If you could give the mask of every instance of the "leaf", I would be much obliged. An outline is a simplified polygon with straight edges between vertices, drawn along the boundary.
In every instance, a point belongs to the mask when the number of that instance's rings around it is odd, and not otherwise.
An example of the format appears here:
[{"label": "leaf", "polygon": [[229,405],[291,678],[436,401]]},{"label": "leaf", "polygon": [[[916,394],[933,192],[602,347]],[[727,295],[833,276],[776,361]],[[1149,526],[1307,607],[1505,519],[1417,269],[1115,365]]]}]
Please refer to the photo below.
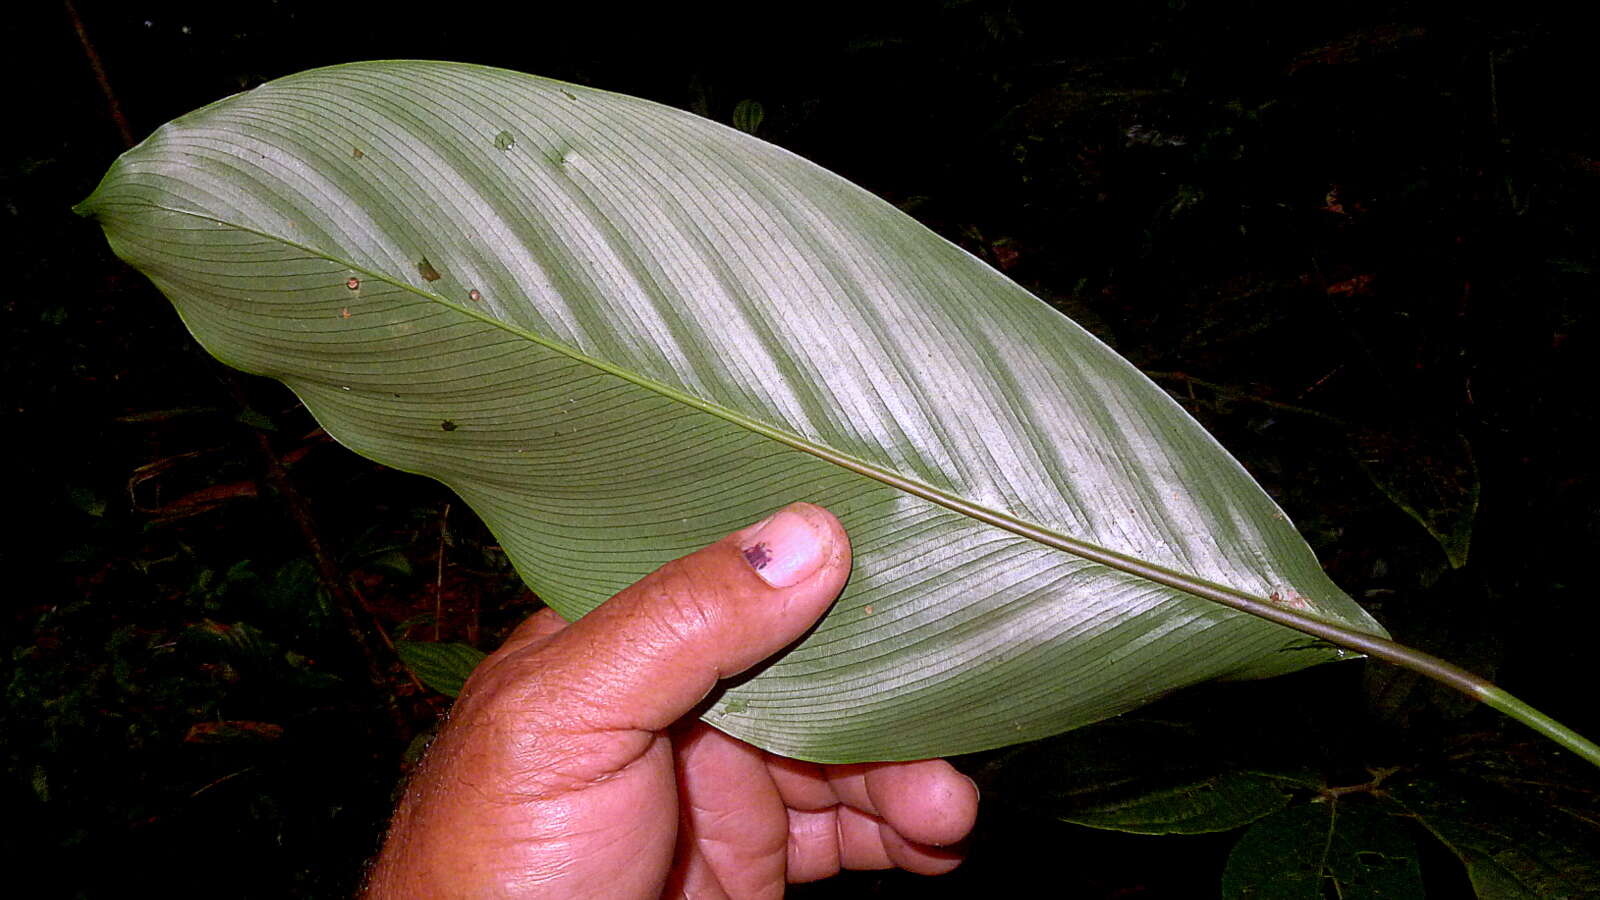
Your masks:
[{"label": "leaf", "polygon": [[452,698],[458,696],[466,680],[486,654],[467,644],[425,642],[398,640],[395,644],[395,649],[401,660],[426,687]]},{"label": "leaf", "polygon": [[1248,824],[1285,806],[1289,797],[1274,779],[1248,772],[1227,771],[1214,773],[1196,781],[1124,797],[1102,796],[1061,818],[1065,821],[1101,829],[1153,835],[1174,834],[1196,834],[1226,831]]},{"label": "leaf", "polygon": [[1525,795],[1530,785],[1518,779],[1511,790],[1495,790],[1476,779],[1447,776],[1394,784],[1387,789],[1395,801],[1451,850],[1462,862],[1476,894],[1483,900],[1521,900],[1525,898],[1572,898],[1600,896],[1600,829],[1583,813],[1558,802],[1528,803]]},{"label": "leaf", "polygon": [[404,553],[397,550],[391,550],[374,556],[367,561],[367,565],[403,577],[409,577],[413,575],[414,571],[409,559]]},{"label": "leaf", "polygon": [[850,530],[856,565],[844,595],[808,638],[753,676],[728,685],[705,714],[713,725],[774,752],[820,761],[917,758],[978,750],[1042,737],[1120,713],[1199,680],[1271,676],[1348,654],[1169,586],[1219,584],[1377,634],[1382,629],[1329,581],[1282,512],[1210,436],[1125,360],[1021,288],[881,200],[783,150],[697,116],[629,97],[499,70],[450,63],[382,61],[311,70],[224,100],[170,123],[118,161],[80,211],[99,220],[116,252],[152,278],[207,349],[229,365],[284,380],[339,442],[378,461],[445,481],[484,517],[532,590],[570,619],[661,565],[800,498],[828,506]]},{"label": "leaf", "polygon": [[1324,802],[1291,807],[1260,821],[1248,829],[1231,852],[1222,878],[1222,897],[1258,900],[1319,900],[1327,895],[1347,899],[1422,897],[1424,892],[1416,846],[1401,820],[1370,803]]},{"label": "leaf", "polygon": [[765,111],[763,106],[759,101],[747,98],[738,102],[733,110],[732,123],[738,130],[754,135],[758,130],[765,116]]},{"label": "leaf", "polygon": [[1233,830],[1282,809],[1289,801],[1287,778],[1236,769],[1217,757],[1215,743],[1206,735],[1165,722],[1118,719],[1048,741],[1040,742],[1004,758],[995,785],[997,792],[1027,807],[1066,822],[1099,829],[1142,834],[1196,834]]}]

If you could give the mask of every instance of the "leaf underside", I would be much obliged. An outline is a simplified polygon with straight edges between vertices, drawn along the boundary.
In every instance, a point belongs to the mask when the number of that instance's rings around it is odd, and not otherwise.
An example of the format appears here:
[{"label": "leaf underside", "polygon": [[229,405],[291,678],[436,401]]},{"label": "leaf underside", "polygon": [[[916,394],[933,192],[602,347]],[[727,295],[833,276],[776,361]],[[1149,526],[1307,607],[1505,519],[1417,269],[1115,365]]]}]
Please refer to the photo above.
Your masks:
[{"label": "leaf underside", "polygon": [[1169,397],[1103,344],[1016,285],[881,200],[786,151],[694,115],[637,99],[506,71],[433,61],[349,64],[290,76],[176,119],[119,160],[80,210],[101,222],[115,251],[154,280],[208,351],[232,366],[285,381],[334,437],[361,455],[446,482],[488,522],[532,589],[572,619],[658,566],[801,498],[829,507],[850,531],[856,566],[844,594],[820,625],[790,652],[722,692],[704,715],[710,724],[774,752],[820,761],[926,758],[1036,739],[1117,714],[1200,680],[1276,675],[1343,655],[1295,632],[1050,545],[1058,535],[1381,635],[1383,629],[1326,578],[1303,539],[1249,475]]}]

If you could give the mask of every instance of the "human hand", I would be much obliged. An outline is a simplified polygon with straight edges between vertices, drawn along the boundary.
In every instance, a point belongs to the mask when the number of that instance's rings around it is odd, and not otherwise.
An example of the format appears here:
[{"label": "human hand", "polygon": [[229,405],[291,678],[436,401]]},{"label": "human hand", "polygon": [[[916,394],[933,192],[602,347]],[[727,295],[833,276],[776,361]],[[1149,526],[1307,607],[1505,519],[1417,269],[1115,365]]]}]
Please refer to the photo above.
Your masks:
[{"label": "human hand", "polygon": [[780,898],[786,883],[819,879],[841,870],[898,867],[927,875],[949,871],[961,860],[956,845],[973,826],[977,802],[976,786],[943,761],[820,766],[774,756],[699,723],[681,721],[721,680],[746,670],[796,639],[821,616],[842,588],[851,566],[848,540],[836,518],[818,506],[797,504],[658,570],[570,626],[548,611],[532,617],[476,669],[400,802],[386,845],[373,872],[368,898],[461,897]]}]

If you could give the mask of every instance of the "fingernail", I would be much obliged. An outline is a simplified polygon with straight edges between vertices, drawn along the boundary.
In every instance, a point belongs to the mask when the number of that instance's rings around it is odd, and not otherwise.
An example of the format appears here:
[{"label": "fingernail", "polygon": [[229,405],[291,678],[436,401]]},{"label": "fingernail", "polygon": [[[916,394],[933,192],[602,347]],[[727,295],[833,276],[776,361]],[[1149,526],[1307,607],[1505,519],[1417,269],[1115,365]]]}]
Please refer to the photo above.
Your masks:
[{"label": "fingernail", "polygon": [[824,562],[826,550],[823,536],[804,514],[791,507],[780,511],[760,524],[752,535],[747,537],[742,547],[743,556],[761,578],[774,587],[788,587],[799,583],[814,574]]}]

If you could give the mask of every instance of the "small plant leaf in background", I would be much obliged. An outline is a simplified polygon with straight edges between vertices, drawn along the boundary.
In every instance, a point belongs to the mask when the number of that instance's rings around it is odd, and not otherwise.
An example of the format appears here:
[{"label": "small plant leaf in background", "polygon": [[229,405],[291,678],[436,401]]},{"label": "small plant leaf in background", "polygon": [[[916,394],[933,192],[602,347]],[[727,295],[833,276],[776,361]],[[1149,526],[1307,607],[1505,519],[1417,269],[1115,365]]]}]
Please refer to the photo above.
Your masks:
[{"label": "small plant leaf in background", "polygon": [[732,121],[735,128],[749,134],[756,134],[765,116],[764,107],[759,101],[747,98],[738,102],[733,110]]},{"label": "small plant leaf in background", "polygon": [[1416,844],[1400,811],[1359,799],[1292,806],[1257,822],[1244,833],[1230,854],[1221,883],[1224,900],[1320,900],[1332,896],[1345,900],[1372,900],[1421,897],[1424,893]]},{"label": "small plant leaf in background", "polygon": [[1586,795],[1575,796],[1570,804],[1560,797],[1557,783],[1541,786],[1548,794],[1542,803],[1529,802],[1527,784],[1514,773],[1503,787],[1478,778],[1449,774],[1385,786],[1389,796],[1460,859],[1480,900],[1533,900],[1537,898],[1569,898],[1600,897],[1600,831],[1595,828],[1592,799]]},{"label": "small plant leaf in background", "polygon": [[1398,507],[1417,522],[1438,542],[1453,569],[1466,565],[1479,501],[1480,483],[1476,464],[1467,438],[1451,429],[1398,426],[1391,429],[1366,428],[1349,434],[1352,453],[1373,483]]},{"label": "small plant leaf in background", "polygon": [[395,649],[401,660],[426,687],[452,698],[458,696],[468,677],[487,654],[469,645],[461,643],[441,643],[395,640]]},{"label": "small plant leaf in background", "polygon": [[1152,835],[1171,834],[1198,834],[1231,830],[1275,812],[1288,804],[1289,797],[1278,780],[1248,772],[1219,772],[1189,783],[1122,796],[1112,789],[1081,797],[1079,808],[1062,813],[1060,818],[1064,821],[1100,829]]},{"label": "small plant leaf in background", "polygon": [[1082,729],[1017,751],[998,766],[997,789],[1027,808],[1065,822],[1099,829],[1151,835],[1212,833],[1241,827],[1282,809],[1290,802],[1291,782],[1284,777],[1240,770],[1221,759],[1215,736],[1190,727],[1158,721],[1119,719]]}]

